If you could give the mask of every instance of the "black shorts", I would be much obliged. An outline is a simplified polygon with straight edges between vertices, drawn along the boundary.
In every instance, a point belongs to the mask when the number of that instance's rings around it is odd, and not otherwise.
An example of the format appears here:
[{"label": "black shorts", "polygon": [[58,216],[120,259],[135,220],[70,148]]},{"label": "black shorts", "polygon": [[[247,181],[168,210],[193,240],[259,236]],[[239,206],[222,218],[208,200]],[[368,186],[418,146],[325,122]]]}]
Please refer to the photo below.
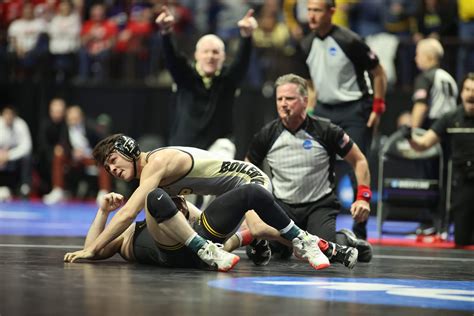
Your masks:
[{"label": "black shorts", "polygon": [[208,265],[201,260],[197,255],[184,245],[179,243],[173,246],[167,246],[158,244],[152,237],[147,228],[145,220],[137,223],[133,239],[133,247],[135,258],[138,263],[155,265],[163,267],[192,268],[198,268],[203,269],[208,268]]}]

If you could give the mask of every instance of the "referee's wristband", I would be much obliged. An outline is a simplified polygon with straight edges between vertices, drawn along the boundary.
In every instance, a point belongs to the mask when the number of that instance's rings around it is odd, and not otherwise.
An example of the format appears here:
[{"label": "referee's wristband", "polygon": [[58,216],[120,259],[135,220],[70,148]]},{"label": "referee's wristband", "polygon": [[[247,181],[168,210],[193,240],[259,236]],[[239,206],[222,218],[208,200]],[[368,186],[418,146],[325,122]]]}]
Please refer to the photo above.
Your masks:
[{"label": "referee's wristband", "polygon": [[372,193],[369,187],[365,185],[358,185],[357,190],[357,195],[356,200],[364,200],[369,203],[370,203],[372,195]]},{"label": "referee's wristband", "polygon": [[384,99],[380,98],[374,98],[372,107],[372,111],[378,114],[381,114],[385,112],[386,108]]}]

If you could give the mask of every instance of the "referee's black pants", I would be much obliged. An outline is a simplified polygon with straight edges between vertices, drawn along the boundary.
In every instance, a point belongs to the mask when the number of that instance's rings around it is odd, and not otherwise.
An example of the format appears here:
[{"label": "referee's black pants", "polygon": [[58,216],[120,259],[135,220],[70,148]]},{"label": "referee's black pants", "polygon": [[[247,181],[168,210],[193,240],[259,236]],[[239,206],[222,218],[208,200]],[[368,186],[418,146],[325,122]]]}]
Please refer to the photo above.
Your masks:
[{"label": "referee's black pants", "polygon": [[335,194],[331,192],[330,194],[315,202],[299,204],[287,204],[280,200],[276,199],[277,203],[281,206],[288,216],[295,222],[297,226],[315,235],[328,241],[336,242],[336,218],[340,211],[340,204]]},{"label": "referee's black pants", "polygon": [[[317,116],[328,118],[333,123],[344,129],[344,130],[358,146],[367,158],[372,140],[372,129],[367,127],[366,125],[372,110],[372,99],[364,98],[360,100],[338,104],[328,104],[318,103],[315,108],[314,114]],[[338,161],[336,165],[336,172],[343,174],[347,173],[350,175],[354,191],[356,193],[356,181],[354,172],[345,161]],[[353,221],[353,230],[358,238],[367,239],[367,221],[360,223]]]}]

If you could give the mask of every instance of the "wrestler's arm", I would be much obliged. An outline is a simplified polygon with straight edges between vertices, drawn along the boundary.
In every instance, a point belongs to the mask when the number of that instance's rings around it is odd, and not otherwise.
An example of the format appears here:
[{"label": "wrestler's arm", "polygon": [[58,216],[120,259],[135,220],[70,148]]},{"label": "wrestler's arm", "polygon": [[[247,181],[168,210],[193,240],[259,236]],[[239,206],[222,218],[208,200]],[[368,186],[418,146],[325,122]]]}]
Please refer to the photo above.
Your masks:
[{"label": "wrestler's arm", "polygon": [[[85,239],[84,248],[87,248],[100,234],[104,229],[110,213],[122,205],[124,199],[122,195],[112,192],[105,195],[98,210],[95,218],[91,224]],[[122,245],[124,238],[123,234],[113,240],[102,249],[102,250],[95,254],[95,256],[88,259],[95,260],[99,260],[106,259],[112,256],[117,253]],[[72,253],[67,253],[64,258],[64,261],[70,261],[68,260]]]},{"label": "wrestler's arm", "polygon": [[94,257],[113,240],[123,233],[134,221],[136,217],[140,212],[143,209],[146,197],[149,192],[157,187],[165,174],[167,169],[166,159],[162,159],[160,164],[156,160],[152,160],[143,168],[140,180],[140,184],[125,205],[119,210],[117,212],[110,222],[94,241],[93,241],[82,250],[69,254],[65,261],[72,262],[76,261],[78,259],[90,259]]}]

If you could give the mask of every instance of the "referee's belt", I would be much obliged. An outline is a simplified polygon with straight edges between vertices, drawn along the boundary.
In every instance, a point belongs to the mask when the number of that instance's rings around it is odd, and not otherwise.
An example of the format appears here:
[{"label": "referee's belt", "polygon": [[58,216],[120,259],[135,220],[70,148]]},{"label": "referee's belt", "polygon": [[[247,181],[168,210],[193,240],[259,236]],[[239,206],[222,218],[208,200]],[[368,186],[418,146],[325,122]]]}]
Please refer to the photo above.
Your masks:
[{"label": "referee's belt", "polygon": [[330,108],[333,107],[339,107],[350,106],[356,103],[369,101],[369,98],[363,97],[363,98],[351,101],[342,102],[338,103],[327,103],[317,100],[316,107],[320,105],[323,106]]}]

